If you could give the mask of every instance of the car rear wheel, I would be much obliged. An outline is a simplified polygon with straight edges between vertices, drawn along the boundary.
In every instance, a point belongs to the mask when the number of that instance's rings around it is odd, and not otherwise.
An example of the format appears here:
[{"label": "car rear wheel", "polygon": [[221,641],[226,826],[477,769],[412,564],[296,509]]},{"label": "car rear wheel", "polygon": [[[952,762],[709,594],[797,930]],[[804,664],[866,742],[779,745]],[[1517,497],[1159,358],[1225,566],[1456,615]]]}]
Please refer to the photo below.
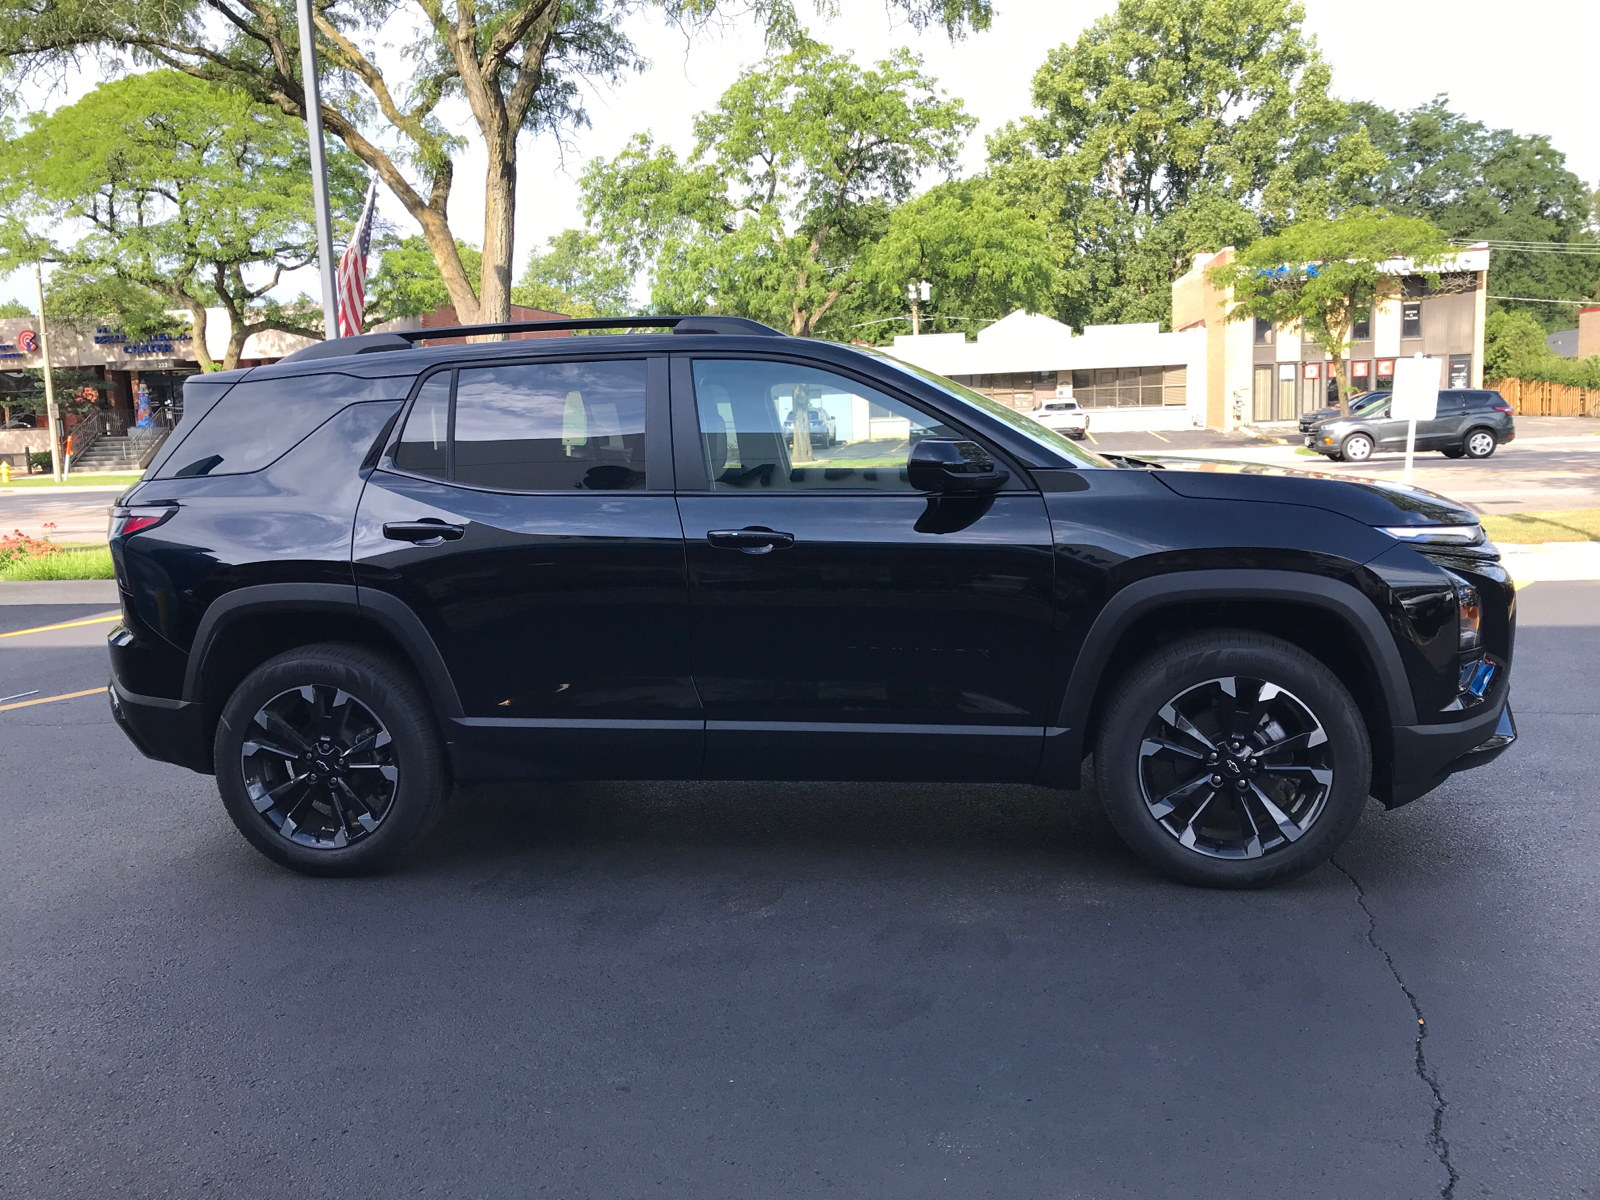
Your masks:
[{"label": "car rear wheel", "polygon": [[225,707],[216,732],[214,755],[219,791],[233,822],[256,848],[283,866],[311,875],[355,875],[385,869],[435,824],[450,787],[444,748],[426,696],[411,675],[391,661],[357,647],[325,643],[288,651],[260,665],[239,684]]},{"label": "car rear wheel", "polygon": [[1353,830],[1365,805],[1371,778],[1371,746],[1360,710],[1333,672],[1306,652],[1280,639],[1242,631],[1216,631],[1183,639],[1152,654],[1122,677],[1105,709],[1095,747],[1096,779],[1107,814],[1128,846],[1161,872],[1184,882],[1215,887],[1254,887],[1298,875],[1327,861]]},{"label": "car rear wheel", "polygon": [[1496,447],[1496,441],[1492,430],[1477,428],[1468,432],[1463,441],[1463,451],[1467,457],[1474,459],[1485,459],[1493,454]]},{"label": "car rear wheel", "polygon": [[1352,434],[1345,438],[1340,447],[1340,457],[1345,460],[1355,462],[1367,461],[1372,456],[1374,445],[1372,439],[1366,434]]}]

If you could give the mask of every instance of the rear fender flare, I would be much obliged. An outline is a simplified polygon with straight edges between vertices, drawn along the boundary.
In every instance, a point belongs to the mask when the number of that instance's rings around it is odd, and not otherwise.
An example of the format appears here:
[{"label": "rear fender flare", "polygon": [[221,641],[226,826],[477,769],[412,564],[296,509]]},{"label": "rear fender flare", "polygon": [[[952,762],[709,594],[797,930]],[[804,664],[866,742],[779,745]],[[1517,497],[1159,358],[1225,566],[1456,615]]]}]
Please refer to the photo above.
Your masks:
[{"label": "rear fender flare", "polygon": [[459,697],[438,647],[417,615],[398,598],[350,584],[314,583],[282,583],[245,586],[218,598],[204,611],[188,656],[182,698],[187,702],[202,701],[202,678],[207,659],[219,640],[236,623],[255,615],[280,614],[287,610],[306,614],[337,613],[370,621],[397,641],[422,680],[441,719],[463,716]]}]

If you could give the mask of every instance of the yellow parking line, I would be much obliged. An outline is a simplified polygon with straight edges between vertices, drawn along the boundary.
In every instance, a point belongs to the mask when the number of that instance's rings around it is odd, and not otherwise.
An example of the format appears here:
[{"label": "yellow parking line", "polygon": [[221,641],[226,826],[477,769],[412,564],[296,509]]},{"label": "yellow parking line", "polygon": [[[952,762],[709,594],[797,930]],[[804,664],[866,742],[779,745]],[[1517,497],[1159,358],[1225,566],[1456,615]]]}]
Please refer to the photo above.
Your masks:
[{"label": "yellow parking line", "polygon": [[23,701],[4,705],[0,705],[0,712],[8,711],[41,704],[77,698],[97,694],[105,693],[108,689],[104,686],[72,693]]},{"label": "yellow parking line", "polygon": [[33,634],[43,632],[109,622],[120,620],[121,614],[116,614],[107,616],[85,619],[15,631],[0,633],[0,638]]},{"label": "yellow parking line", "polygon": [[1170,443],[1170,441],[1154,430],[1149,430],[1148,432],[1153,436],[1157,437],[1161,441]]},{"label": "yellow parking line", "polygon": [[1098,444],[1097,438],[1094,438],[1093,434],[1086,429],[1085,431],[1085,435],[1092,443]]}]

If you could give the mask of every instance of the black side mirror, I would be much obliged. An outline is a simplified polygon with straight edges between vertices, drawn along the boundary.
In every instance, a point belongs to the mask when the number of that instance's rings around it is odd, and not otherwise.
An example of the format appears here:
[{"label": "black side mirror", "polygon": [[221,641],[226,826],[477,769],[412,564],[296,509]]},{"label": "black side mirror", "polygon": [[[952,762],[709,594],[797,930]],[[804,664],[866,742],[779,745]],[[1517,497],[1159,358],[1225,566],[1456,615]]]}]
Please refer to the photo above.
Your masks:
[{"label": "black side mirror", "polygon": [[914,490],[952,495],[986,495],[999,490],[1009,478],[1009,472],[998,469],[989,454],[975,442],[935,439],[922,439],[913,446],[907,465],[907,478]]}]

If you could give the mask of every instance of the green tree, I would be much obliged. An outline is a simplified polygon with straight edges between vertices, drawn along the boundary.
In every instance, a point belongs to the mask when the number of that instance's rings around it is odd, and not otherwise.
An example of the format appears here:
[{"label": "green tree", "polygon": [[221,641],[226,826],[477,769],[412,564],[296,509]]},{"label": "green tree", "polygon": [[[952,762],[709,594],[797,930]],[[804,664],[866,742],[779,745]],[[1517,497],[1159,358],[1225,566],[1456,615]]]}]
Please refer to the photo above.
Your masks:
[{"label": "green tree", "polygon": [[514,303],[580,317],[625,315],[634,309],[631,297],[633,274],[594,234],[570,228],[547,240],[548,251],[533,254],[511,297]]},{"label": "green tree", "polygon": [[1347,108],[1329,94],[1329,70],[1302,27],[1303,9],[1292,0],[1120,0],[1114,12],[1098,20],[1075,41],[1051,51],[1032,81],[1037,113],[1004,128],[990,140],[991,172],[1001,192],[1051,223],[1062,269],[1057,315],[1073,324],[1129,320],[1169,320],[1171,283],[1195,251],[1240,244],[1298,218],[1328,216],[1339,204],[1345,185],[1383,164],[1361,130],[1347,128]]},{"label": "green tree", "polygon": [[1489,312],[1485,324],[1485,351],[1484,374],[1486,381],[1513,378],[1528,380],[1542,380],[1585,388],[1600,388],[1600,354],[1577,360],[1562,358],[1549,349],[1544,327],[1526,310]]},{"label": "green tree", "polygon": [[[1525,136],[1506,129],[1490,129],[1451,110],[1443,94],[1423,106],[1397,113],[1372,104],[1352,104],[1350,126],[1364,128],[1385,159],[1381,171],[1353,183],[1348,193],[1355,201],[1430,220],[1455,240],[1472,241],[1482,239],[1531,243],[1532,249],[1495,249],[1491,256],[1489,288],[1490,295],[1585,301],[1600,295],[1600,255],[1559,253],[1570,246],[1591,247],[1598,241],[1593,194],[1544,136]],[[1525,311],[1548,331],[1571,319],[1569,306],[1492,300],[1491,307]]]},{"label": "green tree", "polygon": [[[369,325],[401,317],[413,317],[431,313],[453,302],[426,238],[419,234],[380,247],[378,266],[372,274],[367,291]],[[460,241],[455,247],[457,259],[469,270],[475,270],[481,262],[481,252],[474,246]],[[458,312],[458,317],[464,324],[469,321]]]},{"label": "green tree", "polygon": [[1260,239],[1230,260],[1207,270],[1212,285],[1232,290],[1229,319],[1261,318],[1281,327],[1299,322],[1307,335],[1332,358],[1341,412],[1348,412],[1349,390],[1346,359],[1354,320],[1370,310],[1391,277],[1381,273],[1378,266],[1390,258],[1410,259],[1416,270],[1438,286],[1438,269],[1454,251],[1441,231],[1423,219],[1392,216],[1379,210],[1355,208],[1334,219],[1314,219],[1290,225],[1277,234]]},{"label": "green tree", "polygon": [[[238,92],[167,70],[103,83],[74,104],[30,118],[30,129],[0,147],[0,272],[39,258],[60,263],[51,280],[51,314],[80,323],[118,318],[130,332],[171,326],[173,307],[188,312],[197,359],[208,369],[215,366],[206,347],[207,305],[221,306],[229,325],[224,367],[233,366],[248,335],[274,327],[320,336],[310,320],[265,299],[285,271],[305,265],[316,255],[304,126]],[[331,164],[332,191],[344,209],[358,204],[363,181],[354,160],[342,154]]]},{"label": "green tree", "polygon": [[972,330],[975,322],[997,319],[1019,308],[1042,312],[1050,305],[1056,283],[1056,254],[1043,221],[1004,201],[985,179],[946,182],[892,209],[885,233],[870,255],[862,299],[855,312],[872,341],[882,341],[905,327],[874,314],[907,312],[907,288],[926,280],[931,286],[931,299],[919,306],[919,323],[927,332]]},{"label": "green tree", "polygon": [[641,134],[615,159],[593,161],[583,175],[586,217],[629,266],[645,266],[651,273],[653,302],[658,309],[719,312],[755,317],[804,337],[820,331],[831,318],[835,326],[871,271],[873,247],[888,227],[891,207],[909,197],[921,172],[953,172],[956,154],[974,123],[959,101],[944,96],[913,54],[902,50],[868,70],[814,42],[766,61],[744,74],[724,93],[717,108],[696,118],[697,146],[686,161]]},{"label": "green tree", "polygon": [[[615,80],[644,63],[622,29],[623,20],[645,6],[690,30],[735,15],[755,19],[780,41],[799,42],[806,34],[791,0],[417,0],[319,0],[313,5],[317,45],[327,84],[321,107],[324,127],[376,172],[420,226],[450,297],[463,322],[504,321],[510,299],[519,144],[523,135],[558,130],[585,121],[579,87],[585,80]],[[153,62],[236,88],[292,117],[305,118],[306,102],[294,4],[278,0],[0,0],[0,72],[9,64],[13,78],[58,72],[89,58],[98,63]],[[482,260],[475,278],[459,255],[448,206],[459,159],[475,148],[485,160]],[[917,25],[941,24],[954,34],[990,23],[989,0],[891,0],[890,7]],[[440,105],[459,98],[472,117],[467,136],[446,123]],[[405,44],[392,71],[381,65],[375,49],[398,38]]]},{"label": "green tree", "polygon": [[15,318],[27,318],[33,315],[30,307],[15,301],[0,302],[0,319]]}]

